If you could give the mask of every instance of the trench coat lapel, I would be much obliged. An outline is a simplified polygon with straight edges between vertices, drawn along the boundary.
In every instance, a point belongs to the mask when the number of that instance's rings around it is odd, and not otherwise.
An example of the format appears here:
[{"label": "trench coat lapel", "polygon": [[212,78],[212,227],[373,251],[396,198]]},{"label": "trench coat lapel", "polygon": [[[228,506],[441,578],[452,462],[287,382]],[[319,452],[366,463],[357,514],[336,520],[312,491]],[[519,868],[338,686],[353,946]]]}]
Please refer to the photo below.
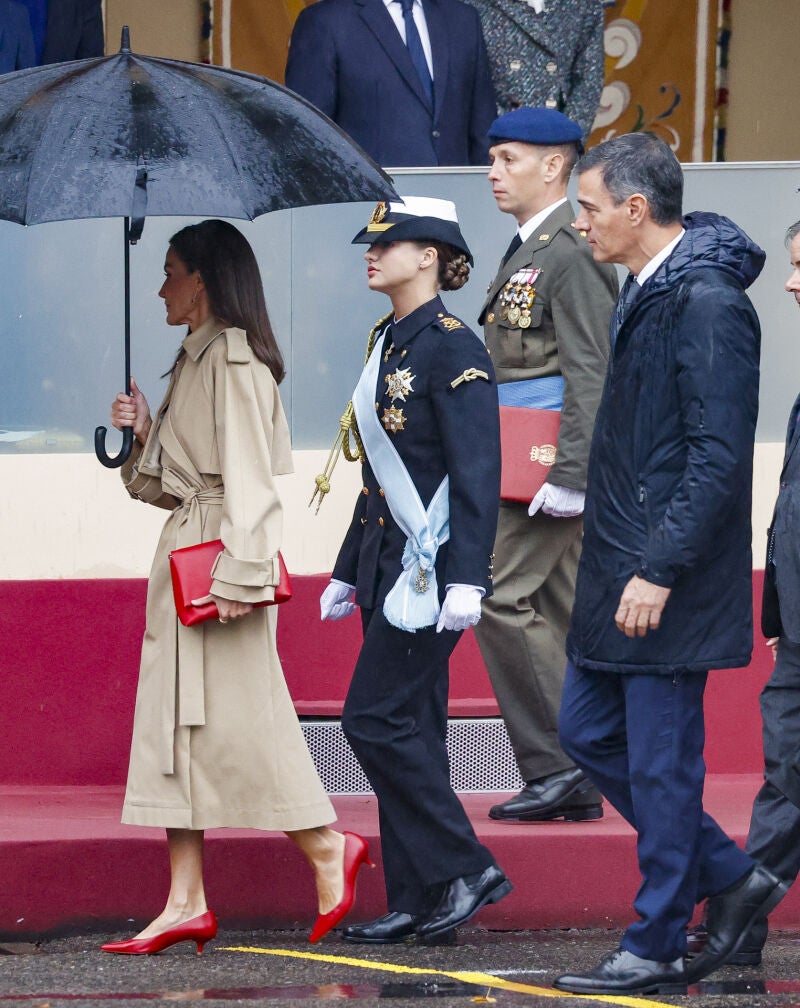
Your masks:
[{"label": "trench coat lapel", "polygon": [[[357,11],[364,22],[399,73],[422,103],[430,110],[430,104],[424,90],[422,83],[412,62],[407,49],[395,25],[382,0],[355,0]],[[381,114],[382,110],[376,110],[376,115]]]},{"label": "trench coat lapel", "polygon": [[782,476],[786,468],[790,459],[796,450],[800,441],[800,429],[797,422],[800,411],[800,396],[798,396],[792,408],[787,429],[786,448],[784,462],[782,468]]}]

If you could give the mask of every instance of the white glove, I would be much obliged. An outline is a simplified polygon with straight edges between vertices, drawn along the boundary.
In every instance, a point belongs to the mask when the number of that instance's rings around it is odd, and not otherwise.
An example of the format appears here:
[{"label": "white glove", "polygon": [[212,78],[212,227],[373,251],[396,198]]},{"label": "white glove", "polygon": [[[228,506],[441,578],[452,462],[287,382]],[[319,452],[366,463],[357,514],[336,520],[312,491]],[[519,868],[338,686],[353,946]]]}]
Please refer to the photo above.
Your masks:
[{"label": "white glove", "polygon": [[481,614],[481,600],[484,594],[479,588],[467,585],[456,584],[448,586],[437,624],[437,633],[443,629],[459,631],[475,625],[479,622]]},{"label": "white glove", "polygon": [[335,579],[331,579],[330,583],[323,592],[320,598],[321,619],[335,621],[351,615],[357,607],[354,601],[355,587]]},{"label": "white glove", "polygon": [[529,516],[534,516],[540,508],[544,513],[556,518],[563,517],[567,518],[582,515],[584,508],[585,492],[568,488],[553,485],[545,482],[534,497],[528,509]]}]

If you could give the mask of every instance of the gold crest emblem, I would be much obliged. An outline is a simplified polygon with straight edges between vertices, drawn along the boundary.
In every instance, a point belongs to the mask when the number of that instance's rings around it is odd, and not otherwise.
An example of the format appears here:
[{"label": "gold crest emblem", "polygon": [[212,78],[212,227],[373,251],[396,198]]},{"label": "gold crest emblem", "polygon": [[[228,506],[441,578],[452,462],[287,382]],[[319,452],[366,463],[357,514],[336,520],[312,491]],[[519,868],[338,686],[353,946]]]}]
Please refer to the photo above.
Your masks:
[{"label": "gold crest emblem", "polygon": [[549,467],[554,464],[556,457],[556,446],[549,444],[545,444],[540,446],[531,446],[529,458],[531,462],[537,462],[544,466]]},{"label": "gold crest emblem", "polygon": [[382,421],[386,430],[394,433],[404,430],[405,417],[402,408],[398,409],[393,406],[384,410]]},{"label": "gold crest emblem", "polygon": [[387,211],[387,204],[382,201],[377,203],[370,218],[369,223],[374,224],[380,223],[386,215]]}]

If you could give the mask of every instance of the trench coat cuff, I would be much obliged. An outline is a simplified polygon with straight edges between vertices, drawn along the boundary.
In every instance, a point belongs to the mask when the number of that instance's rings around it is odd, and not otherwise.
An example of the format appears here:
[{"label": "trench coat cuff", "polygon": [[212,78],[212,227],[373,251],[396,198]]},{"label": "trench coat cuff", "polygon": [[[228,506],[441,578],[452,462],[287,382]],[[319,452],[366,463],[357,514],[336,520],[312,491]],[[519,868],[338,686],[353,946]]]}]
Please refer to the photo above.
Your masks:
[{"label": "trench coat cuff", "polygon": [[650,568],[647,563],[643,561],[639,565],[636,571],[636,576],[658,586],[671,589],[674,585],[677,578],[676,574],[669,572],[657,572]]},{"label": "trench coat cuff", "polygon": [[231,600],[252,603],[274,600],[275,587],[279,583],[280,573],[277,555],[269,560],[249,560],[232,557],[224,552],[219,554],[212,568],[212,578],[211,593]]}]

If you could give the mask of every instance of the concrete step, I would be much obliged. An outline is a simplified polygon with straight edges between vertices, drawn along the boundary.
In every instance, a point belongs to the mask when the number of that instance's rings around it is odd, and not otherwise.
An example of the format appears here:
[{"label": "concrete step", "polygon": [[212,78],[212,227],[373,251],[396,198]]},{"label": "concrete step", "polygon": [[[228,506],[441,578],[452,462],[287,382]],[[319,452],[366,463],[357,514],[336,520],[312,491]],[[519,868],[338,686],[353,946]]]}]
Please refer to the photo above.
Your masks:
[{"label": "concrete step", "polygon": [[[169,886],[164,831],[120,825],[121,786],[48,786],[4,785],[0,787],[0,940],[22,941],[63,933],[132,931],[159,912]],[[639,884],[633,831],[607,804],[604,820],[582,823],[503,824],[487,819],[488,807],[505,796],[496,794],[465,794],[461,797],[479,837],[491,850],[516,887],[510,897],[480,913],[479,924],[492,930],[605,927],[619,930],[632,920],[631,905]],[[216,830],[207,832],[206,863],[207,895],[224,928],[309,928],[316,916],[313,883],[298,852],[283,834],[238,830]],[[349,919],[359,921],[385,913],[376,801],[371,795],[333,797],[340,827],[366,835],[379,870],[360,872],[357,902]],[[707,779],[706,808],[740,844],[745,840],[752,800],[761,782],[758,774],[718,774]],[[800,930],[800,888],[788,896],[772,916],[776,928]]]}]

